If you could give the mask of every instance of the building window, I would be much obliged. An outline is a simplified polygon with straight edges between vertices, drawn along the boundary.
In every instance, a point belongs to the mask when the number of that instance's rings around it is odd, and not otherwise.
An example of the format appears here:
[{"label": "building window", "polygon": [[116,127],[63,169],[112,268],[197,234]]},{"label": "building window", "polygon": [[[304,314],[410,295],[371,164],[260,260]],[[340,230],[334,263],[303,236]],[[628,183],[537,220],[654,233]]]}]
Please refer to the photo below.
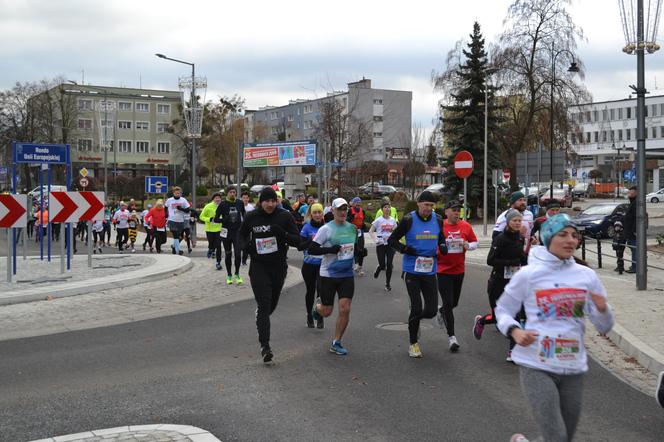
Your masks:
[{"label": "building window", "polygon": [[615,119],[615,109],[610,109],[610,119],[611,121]]},{"label": "building window", "polygon": [[627,129],[625,130],[626,136],[626,140],[631,140],[631,129]]},{"label": "building window", "polygon": [[597,143],[599,142],[599,134],[596,130],[594,133],[594,142]]},{"label": "building window", "polygon": [[276,120],[277,118],[277,112],[273,112],[275,111],[271,112],[270,113],[270,120]]},{"label": "building window", "polygon": [[[571,135],[571,144],[575,145],[576,143],[576,136],[573,132]],[[375,137],[375,132],[374,135]]]},{"label": "building window", "polygon": [[170,104],[157,104],[157,113],[162,114],[170,114]]},{"label": "building window", "polygon": [[81,130],[91,130],[92,128],[92,120],[90,119],[78,119],[78,128]]},{"label": "building window", "polygon": [[374,116],[373,119],[374,122],[381,122],[383,121],[383,117],[381,116]]},{"label": "building window", "polygon": [[149,129],[149,122],[141,121],[137,121],[136,124],[136,130],[141,130],[148,131]]},{"label": "building window", "polygon": [[622,130],[618,130],[618,140],[621,141],[623,140],[623,132]]},{"label": "building window", "polygon": [[657,116],[657,106],[653,104],[652,106],[651,104],[651,116]]},{"label": "building window", "polygon": [[92,100],[90,99],[79,99],[78,102],[78,106],[79,110],[92,110],[93,104]]},{"label": "building window", "polygon": [[652,138],[657,138],[657,128],[655,127],[650,128],[652,129]]},{"label": "building window", "polygon": [[598,116],[598,110],[594,110],[593,113],[593,121],[596,122],[597,122],[599,117]]},{"label": "building window", "polygon": [[602,112],[602,121],[606,121],[608,118],[608,113],[607,109],[604,109]]},{"label": "building window", "polygon": [[100,127],[105,128],[105,127],[112,128],[114,127],[114,120],[110,118],[105,118],[103,115],[100,120]]},{"label": "building window", "polygon": [[136,103],[136,111],[139,112],[149,112],[149,103]]},{"label": "building window", "polygon": [[591,141],[591,134],[590,132],[586,132],[586,144],[589,144]]},{"label": "building window", "polygon": [[170,152],[170,142],[158,142],[157,145],[157,153],[160,154],[169,154]]},{"label": "building window", "polygon": [[381,99],[374,99],[373,102],[374,105],[383,105],[383,100]]},{"label": "building window", "polygon": [[[645,117],[648,117],[649,116],[648,111],[649,107],[648,109],[648,106],[645,106],[644,109],[645,113]],[[637,115],[636,110],[635,110],[634,114]]]},{"label": "building window", "polygon": [[618,119],[621,120],[623,119],[623,108],[618,108]]},{"label": "building window", "polygon": [[124,102],[120,101],[119,103],[118,101],[118,109],[121,111],[131,111],[132,109],[132,103],[130,102]]},{"label": "building window", "polygon": [[577,116],[578,123],[583,123],[583,112],[579,112]]},{"label": "building window", "polygon": [[118,128],[121,129],[131,129],[131,121],[118,121]]},{"label": "building window", "polygon": [[165,133],[167,132],[169,127],[169,123],[157,123],[157,133]]},{"label": "building window", "polygon": [[92,151],[92,140],[90,139],[78,139],[78,150],[81,151]]},{"label": "building window", "polygon": [[664,115],[664,103],[663,103],[661,104],[660,105],[660,115]]},{"label": "building window", "polygon": [[602,142],[606,142],[607,140],[607,135],[606,131],[601,131]]},{"label": "building window", "polygon": [[149,151],[149,142],[147,141],[137,141],[136,144],[136,153],[148,153]]},{"label": "building window", "polygon": [[304,123],[304,127],[303,127],[305,130],[310,129],[312,129],[312,121],[310,120],[305,120]]},{"label": "building window", "polygon": [[383,133],[381,132],[373,132],[373,136],[374,138],[378,138],[383,137]]},{"label": "building window", "polygon": [[312,113],[313,111],[313,105],[311,104],[309,104],[304,106],[304,114]]},{"label": "building window", "polygon": [[664,138],[664,126],[660,126],[660,138]]},{"label": "building window", "polygon": [[610,132],[610,139],[612,142],[615,141],[615,132],[616,131],[612,130]]},{"label": "building window", "polygon": [[118,144],[118,152],[123,153],[131,153],[132,149],[132,141],[119,141]]},{"label": "building window", "polygon": [[294,116],[292,115],[288,115],[288,120],[289,122],[293,122],[294,120]]}]

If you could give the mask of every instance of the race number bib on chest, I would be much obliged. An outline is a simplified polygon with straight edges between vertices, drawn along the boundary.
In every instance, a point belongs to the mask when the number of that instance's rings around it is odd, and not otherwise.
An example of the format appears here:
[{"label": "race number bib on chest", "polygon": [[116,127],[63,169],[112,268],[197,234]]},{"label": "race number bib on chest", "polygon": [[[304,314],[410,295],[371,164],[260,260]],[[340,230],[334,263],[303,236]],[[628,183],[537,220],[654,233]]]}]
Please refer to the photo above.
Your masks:
[{"label": "race number bib on chest", "polygon": [[256,238],[255,240],[256,246],[256,250],[258,254],[269,254],[274,253],[278,251],[278,246],[277,242],[276,237],[269,237],[265,238]]},{"label": "race number bib on chest", "polygon": [[514,275],[520,268],[520,266],[505,266],[504,269],[504,279],[511,279]]},{"label": "race number bib on chest", "polygon": [[166,231],[165,230],[165,227],[157,227],[157,229],[155,230],[162,232]]},{"label": "race number bib on chest", "polygon": [[414,268],[415,272],[422,273],[429,273],[433,271],[434,257],[416,257],[415,264]]},{"label": "race number bib on chest", "polygon": [[540,362],[553,367],[567,368],[578,366],[581,346],[581,337],[577,334],[567,334],[569,335],[555,337],[551,336],[540,336],[538,339],[538,355]]},{"label": "race number bib on chest", "polygon": [[337,255],[338,260],[345,260],[352,259],[354,255],[354,244],[343,244]]},{"label": "race number bib on chest", "polygon": [[228,229],[226,228],[221,228],[220,233],[220,237],[222,238],[226,238],[228,233]]},{"label": "race number bib on chest", "polygon": [[465,252],[464,251],[464,239],[462,238],[447,238],[446,240],[448,251],[448,253],[453,253],[457,254]]}]

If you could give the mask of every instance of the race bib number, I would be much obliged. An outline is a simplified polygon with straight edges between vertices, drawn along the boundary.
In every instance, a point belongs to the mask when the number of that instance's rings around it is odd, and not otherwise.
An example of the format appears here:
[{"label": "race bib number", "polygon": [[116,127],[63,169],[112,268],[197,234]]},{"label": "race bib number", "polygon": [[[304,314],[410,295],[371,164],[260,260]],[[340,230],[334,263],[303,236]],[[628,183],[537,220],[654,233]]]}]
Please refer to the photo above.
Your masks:
[{"label": "race bib number", "polygon": [[278,246],[277,242],[276,237],[269,237],[265,238],[257,238],[255,239],[257,254],[269,254],[274,253],[278,251]]},{"label": "race bib number", "polygon": [[553,319],[558,320],[583,319],[585,315],[585,305],[588,294],[587,290],[582,288],[562,287],[536,290],[535,295],[538,310],[537,315],[538,319],[543,320]]},{"label": "race bib number", "polygon": [[430,273],[433,271],[434,257],[417,257],[415,262],[415,266],[414,268],[415,272],[422,273]]},{"label": "race bib number", "polygon": [[221,228],[220,233],[220,237],[222,238],[226,238],[228,233],[228,232],[227,228]]},{"label": "race bib number", "polygon": [[446,241],[447,243],[448,253],[453,253],[455,254],[464,253],[464,242],[463,238],[447,238]]},{"label": "race bib number", "polygon": [[581,339],[580,335],[574,334],[570,334],[565,336],[560,336],[554,337],[545,335],[538,338],[538,355],[540,362],[552,367],[569,368],[578,366],[581,346]]},{"label": "race bib number", "polygon": [[342,244],[341,248],[337,254],[338,261],[339,260],[345,260],[352,259],[354,255],[354,244]]},{"label": "race bib number", "polygon": [[516,272],[520,269],[520,266],[505,266],[504,269],[504,279],[511,279]]},{"label": "race bib number", "polygon": [[160,232],[164,232],[166,230],[165,227],[158,227],[156,230]]}]

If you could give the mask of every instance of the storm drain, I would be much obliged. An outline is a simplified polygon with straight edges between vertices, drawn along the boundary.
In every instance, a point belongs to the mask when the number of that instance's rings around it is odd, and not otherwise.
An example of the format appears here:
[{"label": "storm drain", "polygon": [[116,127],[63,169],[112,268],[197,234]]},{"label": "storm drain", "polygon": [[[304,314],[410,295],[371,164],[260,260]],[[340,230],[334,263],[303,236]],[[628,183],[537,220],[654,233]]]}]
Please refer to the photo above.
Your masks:
[{"label": "storm drain", "polygon": [[[408,324],[403,322],[391,322],[387,323],[381,323],[376,325],[376,328],[391,331],[408,331]],[[421,321],[420,326],[420,330],[425,330],[432,329],[432,326]]]}]

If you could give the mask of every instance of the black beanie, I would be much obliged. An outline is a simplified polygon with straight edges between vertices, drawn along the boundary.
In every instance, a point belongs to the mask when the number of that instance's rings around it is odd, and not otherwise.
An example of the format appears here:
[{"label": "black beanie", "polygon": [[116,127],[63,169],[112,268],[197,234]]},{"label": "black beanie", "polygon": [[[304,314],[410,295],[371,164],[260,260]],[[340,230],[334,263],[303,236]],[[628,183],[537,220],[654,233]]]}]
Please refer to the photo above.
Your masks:
[{"label": "black beanie", "polygon": [[277,200],[277,196],[276,192],[273,188],[269,187],[264,187],[261,191],[259,198],[259,202],[262,202],[268,200]]},{"label": "black beanie", "polygon": [[418,197],[417,202],[429,202],[436,203],[436,199],[432,192],[424,190]]}]

